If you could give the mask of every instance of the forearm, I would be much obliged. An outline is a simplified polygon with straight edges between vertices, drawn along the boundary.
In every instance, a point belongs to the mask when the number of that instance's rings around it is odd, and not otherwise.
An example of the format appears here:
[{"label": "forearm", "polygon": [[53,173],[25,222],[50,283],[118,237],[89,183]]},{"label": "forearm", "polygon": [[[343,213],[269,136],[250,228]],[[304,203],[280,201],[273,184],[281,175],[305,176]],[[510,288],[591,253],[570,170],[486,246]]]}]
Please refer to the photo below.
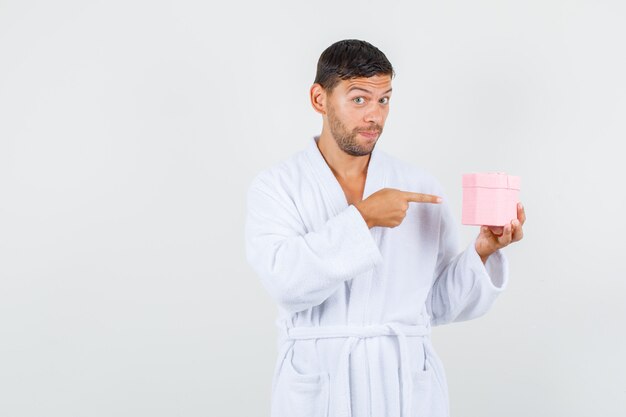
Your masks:
[{"label": "forearm", "polygon": [[289,312],[301,311],[320,304],[333,294],[344,281],[354,278],[374,268],[382,259],[379,249],[370,231],[361,215],[355,207],[349,206],[316,230],[307,231],[304,225],[298,221],[297,213],[285,210],[284,205],[276,204],[277,198],[260,189],[261,185],[250,189],[248,196],[248,210],[246,224],[246,249],[248,261],[257,273],[266,289],[279,305]]},{"label": "forearm", "polygon": [[480,316],[489,310],[498,294],[503,291],[508,280],[508,264],[502,253],[494,253],[488,261],[483,262],[479,255],[470,244],[466,250],[455,257],[438,275],[431,290],[430,299],[430,305],[434,324],[437,325],[457,321],[469,320]]}]

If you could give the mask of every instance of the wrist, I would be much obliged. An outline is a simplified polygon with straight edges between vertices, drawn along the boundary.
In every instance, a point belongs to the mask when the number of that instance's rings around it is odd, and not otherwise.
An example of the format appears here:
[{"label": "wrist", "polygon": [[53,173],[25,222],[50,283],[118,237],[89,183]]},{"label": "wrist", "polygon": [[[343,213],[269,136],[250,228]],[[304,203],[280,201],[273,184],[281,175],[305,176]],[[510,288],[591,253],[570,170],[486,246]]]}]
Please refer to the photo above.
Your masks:
[{"label": "wrist", "polygon": [[364,200],[361,201],[353,204],[355,207],[359,212],[363,218],[368,227],[368,228],[372,228],[374,226],[364,206],[363,202]]},{"label": "wrist", "polygon": [[475,248],[476,252],[483,263],[484,264],[485,264],[488,258],[494,252],[487,251],[482,249],[478,243],[477,241],[475,244]]}]

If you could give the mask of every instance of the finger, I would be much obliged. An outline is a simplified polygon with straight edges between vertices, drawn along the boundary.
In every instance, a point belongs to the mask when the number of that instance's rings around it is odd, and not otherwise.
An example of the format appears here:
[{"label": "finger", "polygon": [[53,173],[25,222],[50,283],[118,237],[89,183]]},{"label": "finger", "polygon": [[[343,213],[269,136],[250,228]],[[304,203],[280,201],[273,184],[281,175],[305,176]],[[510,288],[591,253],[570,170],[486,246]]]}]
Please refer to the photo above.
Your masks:
[{"label": "finger", "polygon": [[521,240],[523,237],[523,227],[520,221],[516,219],[512,221],[512,241],[515,242]]},{"label": "finger", "polygon": [[512,226],[510,223],[504,226],[502,235],[498,237],[498,241],[499,243],[502,247],[507,246],[510,242],[511,244],[512,236]]},{"label": "finger", "polygon": [[489,230],[496,236],[501,236],[503,233],[503,227],[501,226],[488,226]]},{"label": "finger", "polygon": [[426,194],[403,191],[403,193],[407,201],[411,202],[434,203],[441,203],[442,199],[435,195]]},{"label": "finger", "polygon": [[525,223],[526,219],[525,211],[522,203],[520,202],[518,202],[517,207],[517,218],[519,221],[522,226]]},{"label": "finger", "polygon": [[495,235],[491,229],[487,226],[481,226],[481,234],[487,238],[487,239],[492,240],[497,243],[498,235]]}]

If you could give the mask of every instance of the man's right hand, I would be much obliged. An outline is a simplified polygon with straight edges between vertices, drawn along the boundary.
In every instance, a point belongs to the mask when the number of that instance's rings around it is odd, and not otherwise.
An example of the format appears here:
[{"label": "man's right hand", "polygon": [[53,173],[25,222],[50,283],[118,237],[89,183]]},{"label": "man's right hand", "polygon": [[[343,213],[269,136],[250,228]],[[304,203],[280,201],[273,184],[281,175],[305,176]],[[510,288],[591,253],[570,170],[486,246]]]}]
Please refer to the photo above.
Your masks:
[{"label": "man's right hand", "polygon": [[410,192],[391,188],[384,188],[372,194],[366,199],[354,204],[361,214],[366,222],[369,228],[376,226],[391,227],[395,227],[401,224],[405,217],[409,206],[409,202],[432,203],[441,203],[441,198],[437,196],[433,195]]}]

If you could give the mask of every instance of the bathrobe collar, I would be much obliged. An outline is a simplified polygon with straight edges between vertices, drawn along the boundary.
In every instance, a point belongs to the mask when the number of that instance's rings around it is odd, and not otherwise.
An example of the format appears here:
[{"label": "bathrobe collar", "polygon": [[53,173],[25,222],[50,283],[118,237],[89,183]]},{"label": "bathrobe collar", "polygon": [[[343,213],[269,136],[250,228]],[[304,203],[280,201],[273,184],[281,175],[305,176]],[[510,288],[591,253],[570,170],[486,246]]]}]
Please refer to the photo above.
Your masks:
[{"label": "bathrobe collar", "polygon": [[[318,135],[312,137],[306,150],[306,154],[313,167],[314,171],[319,178],[320,182],[328,193],[334,207],[338,213],[348,207],[346,197],[340,184],[331,169],[326,162],[317,145]],[[371,154],[367,170],[366,178],[363,195],[363,200],[373,193],[384,187],[385,180],[381,159],[385,157],[382,152],[375,146]]]}]

